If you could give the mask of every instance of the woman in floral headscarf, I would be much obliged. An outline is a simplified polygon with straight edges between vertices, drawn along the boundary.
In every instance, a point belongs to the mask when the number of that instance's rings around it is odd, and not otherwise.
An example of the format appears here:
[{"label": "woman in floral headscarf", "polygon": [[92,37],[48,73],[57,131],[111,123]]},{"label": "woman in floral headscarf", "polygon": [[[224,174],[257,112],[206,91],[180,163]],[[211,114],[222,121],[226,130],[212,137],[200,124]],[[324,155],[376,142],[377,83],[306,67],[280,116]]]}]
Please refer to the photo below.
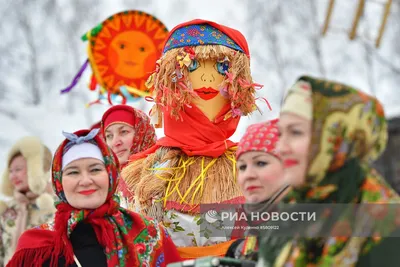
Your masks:
[{"label": "woman in floral headscarf", "polygon": [[[101,121],[101,133],[107,144],[117,156],[122,170],[127,165],[129,156],[139,153],[153,146],[157,139],[153,125],[150,124],[150,119],[144,112],[127,105],[115,105],[107,110],[104,114]],[[133,209],[133,192],[131,192],[123,179],[120,179],[117,190],[121,200],[121,205],[129,209]]]},{"label": "woman in floral headscarf", "polygon": [[[280,137],[277,148],[285,166],[284,179],[294,187],[283,202],[312,204],[325,203],[352,204],[379,203],[399,203],[400,197],[370,165],[385,149],[387,138],[387,126],[382,107],[378,100],[346,85],[302,76],[289,92],[282,107],[279,125]],[[277,234],[269,235],[265,233],[261,242],[259,266],[291,266],[295,267],[328,266],[398,266],[398,248],[400,244],[399,238],[383,238],[396,230],[395,222],[387,223],[382,227],[373,210],[358,213],[354,216],[345,217],[347,210],[342,210],[334,217],[329,216],[329,220],[320,220],[314,226],[320,225],[321,235],[294,238],[290,236],[286,237]],[[305,233],[305,229],[301,228],[297,234]]]},{"label": "woman in floral headscarf", "polygon": [[180,260],[178,253],[166,230],[150,219],[124,209],[119,206],[118,196],[114,195],[119,177],[119,165],[115,155],[106,145],[98,134],[98,128],[91,131],[82,130],[72,134],[64,133],[67,139],[60,145],[53,159],[52,172],[52,180],[54,190],[60,200],[56,205],[57,209],[54,222],[26,231],[19,240],[16,252],[7,266],[53,266],[163,266]]},{"label": "woman in floral headscarf", "polygon": [[128,164],[129,156],[146,150],[154,145],[157,140],[154,127],[150,123],[150,118],[142,111],[127,105],[115,105],[106,111],[103,116],[101,122],[101,132],[109,146],[117,156],[122,169]]}]

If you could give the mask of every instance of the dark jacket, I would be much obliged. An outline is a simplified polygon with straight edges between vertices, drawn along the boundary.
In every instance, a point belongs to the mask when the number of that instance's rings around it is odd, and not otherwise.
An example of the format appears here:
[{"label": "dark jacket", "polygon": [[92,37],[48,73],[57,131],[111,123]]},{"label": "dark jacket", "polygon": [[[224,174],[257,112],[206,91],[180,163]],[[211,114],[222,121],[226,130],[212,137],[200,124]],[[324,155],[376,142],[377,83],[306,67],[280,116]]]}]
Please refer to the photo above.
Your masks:
[{"label": "dark jacket", "polygon": [[[95,231],[90,224],[79,223],[70,236],[70,240],[76,257],[80,263],[84,267],[107,267],[107,261],[105,253],[103,247],[99,243],[96,237]],[[66,267],[64,257],[59,258],[58,265],[60,267]],[[50,267],[50,259],[43,264],[43,267]],[[67,267],[76,267],[78,266],[74,263]]]}]

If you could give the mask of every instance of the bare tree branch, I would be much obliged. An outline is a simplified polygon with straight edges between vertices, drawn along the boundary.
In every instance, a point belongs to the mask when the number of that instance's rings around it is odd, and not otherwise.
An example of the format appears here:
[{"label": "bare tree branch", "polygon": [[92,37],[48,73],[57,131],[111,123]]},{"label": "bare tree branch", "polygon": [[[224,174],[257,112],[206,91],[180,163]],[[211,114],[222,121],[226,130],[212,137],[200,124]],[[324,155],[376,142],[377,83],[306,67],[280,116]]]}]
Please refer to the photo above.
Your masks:
[{"label": "bare tree branch", "polygon": [[39,71],[38,69],[37,50],[35,46],[34,39],[33,31],[31,27],[31,23],[28,20],[27,15],[28,13],[21,10],[19,16],[18,21],[21,27],[23,33],[25,37],[28,48],[30,53],[29,57],[30,69],[30,82],[29,80],[31,90],[32,100],[32,105],[39,105],[41,101],[41,97],[40,93],[38,75]]},{"label": "bare tree branch", "polygon": [[17,117],[16,113],[11,110],[7,108],[3,108],[1,104],[0,107],[0,112],[1,114],[6,116],[10,118],[11,119],[15,120]]},{"label": "bare tree branch", "polygon": [[374,53],[372,47],[364,43],[365,53],[364,53],[366,65],[367,67],[367,77],[370,90],[370,92],[373,94],[371,95],[376,95],[375,88],[376,88],[374,74],[374,60],[373,62]]},{"label": "bare tree branch", "polygon": [[321,40],[320,29],[317,16],[318,16],[317,6],[316,5],[316,1],[314,0],[309,0],[309,2],[311,17],[314,29],[311,38],[312,42],[313,50],[315,54],[318,66],[318,70],[324,78],[326,76],[326,72],[325,67],[323,61],[322,49]]},{"label": "bare tree branch", "polygon": [[265,20],[266,27],[263,28],[263,31],[267,37],[269,41],[269,45],[272,52],[273,58],[275,62],[276,70],[278,76],[280,81],[280,87],[283,93],[281,98],[283,102],[285,88],[285,64],[284,60],[282,56],[278,38],[278,34],[276,32],[276,26],[280,21],[282,17],[282,9],[280,8],[281,2],[279,2],[275,11],[272,13],[273,15]]},{"label": "bare tree branch", "polygon": [[[396,66],[389,60],[385,58],[377,52],[375,52],[375,59],[387,67],[393,72],[397,74],[400,74],[400,67]],[[371,46],[370,44],[369,46]]]}]

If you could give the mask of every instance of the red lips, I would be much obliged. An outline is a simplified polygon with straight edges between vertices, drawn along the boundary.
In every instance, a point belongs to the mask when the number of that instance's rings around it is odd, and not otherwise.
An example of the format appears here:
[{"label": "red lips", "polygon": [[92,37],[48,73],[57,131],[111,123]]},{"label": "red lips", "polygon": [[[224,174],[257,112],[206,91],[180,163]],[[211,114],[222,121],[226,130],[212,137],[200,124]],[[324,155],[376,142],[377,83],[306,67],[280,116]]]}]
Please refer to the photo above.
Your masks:
[{"label": "red lips", "polygon": [[85,190],[78,192],[83,195],[90,195],[96,192],[98,190]]},{"label": "red lips", "polygon": [[22,184],[22,181],[18,180],[16,180],[15,182],[14,180],[14,185],[18,185]]},{"label": "red lips", "polygon": [[205,100],[209,100],[213,98],[219,94],[219,91],[209,87],[209,88],[202,87],[202,88],[197,89],[193,90],[199,95],[199,97]]},{"label": "red lips", "polygon": [[253,191],[258,189],[262,187],[256,186],[250,186],[246,188],[246,191]]},{"label": "red lips", "polygon": [[291,167],[297,165],[299,162],[297,160],[291,159],[286,159],[288,160],[284,160],[284,166],[287,167]]}]

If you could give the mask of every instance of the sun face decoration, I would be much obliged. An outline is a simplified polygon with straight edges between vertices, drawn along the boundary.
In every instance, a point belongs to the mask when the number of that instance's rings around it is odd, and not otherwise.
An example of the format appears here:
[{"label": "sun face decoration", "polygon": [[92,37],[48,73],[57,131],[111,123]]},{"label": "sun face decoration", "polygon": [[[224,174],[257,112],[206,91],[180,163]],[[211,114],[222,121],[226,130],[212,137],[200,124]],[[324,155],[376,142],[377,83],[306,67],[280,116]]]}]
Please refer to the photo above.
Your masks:
[{"label": "sun face decoration", "polygon": [[134,97],[144,96],[139,93],[150,93],[145,84],[147,78],[153,70],[156,60],[160,57],[164,42],[167,36],[168,31],[164,24],[154,17],[143,12],[137,11],[127,11],[113,15],[84,36],[89,42],[88,51],[90,63],[97,83],[108,92],[112,94],[121,94],[121,86],[126,86],[130,88],[129,93]]}]

